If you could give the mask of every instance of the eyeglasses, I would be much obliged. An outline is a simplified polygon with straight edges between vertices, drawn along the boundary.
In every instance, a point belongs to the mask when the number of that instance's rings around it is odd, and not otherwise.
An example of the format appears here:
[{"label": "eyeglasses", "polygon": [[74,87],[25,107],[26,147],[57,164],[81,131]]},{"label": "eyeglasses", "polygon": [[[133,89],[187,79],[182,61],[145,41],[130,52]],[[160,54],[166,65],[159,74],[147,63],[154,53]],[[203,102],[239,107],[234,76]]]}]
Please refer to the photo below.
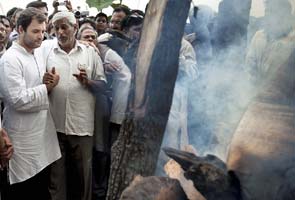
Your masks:
[{"label": "eyeglasses", "polygon": [[121,21],[119,20],[111,20],[110,23],[112,24],[116,24],[120,25],[121,23]]}]

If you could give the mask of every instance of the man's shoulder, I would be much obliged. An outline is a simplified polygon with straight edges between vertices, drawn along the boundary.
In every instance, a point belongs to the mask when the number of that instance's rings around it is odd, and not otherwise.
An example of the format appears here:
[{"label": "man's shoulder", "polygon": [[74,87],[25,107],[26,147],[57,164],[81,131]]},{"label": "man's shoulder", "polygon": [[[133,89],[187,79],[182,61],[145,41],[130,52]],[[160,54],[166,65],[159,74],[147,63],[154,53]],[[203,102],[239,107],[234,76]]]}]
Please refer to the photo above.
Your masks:
[{"label": "man's shoulder", "polygon": [[[20,55],[21,55],[21,51],[20,50],[16,45],[12,45],[10,48],[5,51],[1,58],[1,60],[13,60],[17,57]],[[13,57],[14,59],[10,59]]]},{"label": "man's shoulder", "polygon": [[84,54],[84,53],[87,54],[93,55],[94,53],[94,55],[97,54],[97,53],[93,47],[89,45],[87,45],[83,43],[80,43],[78,40],[78,49],[79,47],[81,51],[80,52]]},{"label": "man's shoulder", "polygon": [[57,40],[56,39],[53,39],[49,40],[44,40],[39,48],[36,49],[45,48],[56,46],[55,45],[57,44]]}]

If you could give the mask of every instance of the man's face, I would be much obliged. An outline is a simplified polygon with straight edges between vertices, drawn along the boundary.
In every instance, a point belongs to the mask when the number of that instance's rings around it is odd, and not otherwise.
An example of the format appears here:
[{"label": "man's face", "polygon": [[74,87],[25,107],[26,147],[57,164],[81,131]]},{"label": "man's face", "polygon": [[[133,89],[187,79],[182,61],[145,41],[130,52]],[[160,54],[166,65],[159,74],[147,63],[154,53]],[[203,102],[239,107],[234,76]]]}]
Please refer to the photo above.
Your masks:
[{"label": "man's face", "polygon": [[43,14],[47,17],[48,17],[48,11],[46,7],[41,7],[37,9],[41,10]]},{"label": "man's face", "polygon": [[48,11],[46,7],[39,7],[41,8],[37,8],[42,11],[42,13],[46,16],[47,20],[46,18],[46,24],[48,24]]},{"label": "man's face", "polygon": [[93,42],[96,40],[96,34],[94,30],[89,29],[85,29],[81,34],[81,40],[83,41],[87,41],[92,43]]},{"label": "man's face", "polygon": [[125,16],[126,16],[124,12],[117,12],[113,13],[113,14],[111,18],[110,23],[109,25],[111,29],[120,30],[121,30],[121,22]]},{"label": "man's face", "polygon": [[0,24],[0,44],[5,44],[7,40],[7,31],[5,26],[1,21]]},{"label": "man's face", "polygon": [[75,42],[75,36],[77,29],[77,28],[76,24],[72,24],[65,18],[58,20],[53,23],[54,31],[55,29],[55,34],[58,40],[59,45],[63,48],[67,48],[73,46]]},{"label": "man's face", "polygon": [[127,33],[127,35],[130,39],[135,40],[139,38],[140,36],[141,31],[142,27],[142,24],[134,26],[132,26],[130,27]]},{"label": "man's face", "polygon": [[7,19],[3,18],[2,21],[2,22],[6,29],[7,35],[7,39],[8,39],[10,34],[12,31],[12,29],[10,23]]},{"label": "man's face", "polygon": [[40,47],[41,44],[43,39],[45,30],[46,30],[46,26],[45,22],[40,23],[35,19],[34,18],[29,26],[28,26],[26,31],[25,32],[21,26],[20,26],[18,30],[19,30],[19,37],[23,44],[26,49],[31,50]]},{"label": "man's face", "polygon": [[97,18],[96,21],[97,25],[96,26],[97,31],[102,31],[106,29],[107,27],[107,19],[105,17],[101,16]]}]

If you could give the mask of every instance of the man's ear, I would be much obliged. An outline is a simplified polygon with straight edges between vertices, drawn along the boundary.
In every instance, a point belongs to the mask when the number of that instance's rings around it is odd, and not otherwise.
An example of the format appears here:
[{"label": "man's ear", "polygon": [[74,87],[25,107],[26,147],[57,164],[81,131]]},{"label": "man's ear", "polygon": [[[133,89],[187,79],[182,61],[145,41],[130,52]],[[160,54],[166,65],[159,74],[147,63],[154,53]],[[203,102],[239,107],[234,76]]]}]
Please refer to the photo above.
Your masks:
[{"label": "man's ear", "polygon": [[78,28],[78,24],[74,24],[73,26],[75,30],[75,36],[77,34],[79,26]]},{"label": "man's ear", "polygon": [[20,34],[24,32],[24,30],[22,26],[21,25],[17,27],[17,32]]}]

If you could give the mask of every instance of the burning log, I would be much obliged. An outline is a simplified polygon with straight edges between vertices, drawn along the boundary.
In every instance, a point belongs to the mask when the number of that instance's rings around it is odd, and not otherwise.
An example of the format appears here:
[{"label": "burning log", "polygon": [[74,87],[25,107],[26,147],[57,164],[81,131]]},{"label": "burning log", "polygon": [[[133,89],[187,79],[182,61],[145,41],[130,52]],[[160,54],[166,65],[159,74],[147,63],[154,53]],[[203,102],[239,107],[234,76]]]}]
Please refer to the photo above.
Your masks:
[{"label": "burning log", "polygon": [[159,153],[162,140],[168,118],[173,95],[174,86],[178,71],[179,53],[185,23],[190,5],[190,0],[150,0],[146,14],[139,49],[137,56],[135,75],[135,88],[134,99],[131,99],[132,109],[123,124],[117,140],[112,148],[112,160],[107,199],[119,199],[122,192],[130,183],[137,174],[148,176],[153,175],[156,167],[157,158]]},{"label": "burning log", "polygon": [[164,152],[170,157],[180,164],[180,165],[184,171],[184,175],[187,179],[192,180],[196,189],[208,200],[237,200],[241,199],[240,192],[240,185],[238,180],[233,172],[227,170],[225,163],[214,155],[208,155],[205,157],[199,157],[191,153],[186,152],[170,148],[163,148]]},{"label": "burning log", "polygon": [[166,178],[168,177],[157,177],[153,176],[142,178],[144,177],[136,176],[135,178],[128,188],[125,189],[122,194],[120,200],[186,200],[187,198],[185,194],[178,181],[174,179]]},{"label": "burning log", "polygon": [[287,62],[281,66],[276,66],[271,69],[259,93],[251,103],[246,112],[241,120],[232,140],[227,163],[229,168],[235,172],[239,178],[241,183],[243,198],[245,200],[251,199],[268,200],[294,200],[295,192],[295,133],[294,129],[295,109],[295,78],[294,73],[295,59],[295,50]]}]

